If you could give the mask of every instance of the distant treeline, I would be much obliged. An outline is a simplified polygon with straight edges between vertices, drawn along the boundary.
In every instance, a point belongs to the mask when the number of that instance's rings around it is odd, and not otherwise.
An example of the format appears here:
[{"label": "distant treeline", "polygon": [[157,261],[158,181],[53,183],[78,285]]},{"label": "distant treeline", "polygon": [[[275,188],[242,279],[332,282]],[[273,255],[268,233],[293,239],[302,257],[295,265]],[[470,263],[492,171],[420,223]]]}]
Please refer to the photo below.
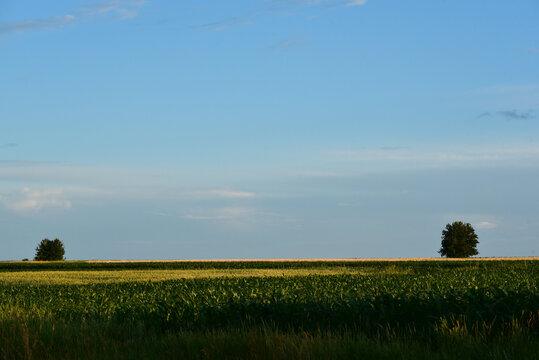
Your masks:
[{"label": "distant treeline", "polygon": [[0,262],[0,271],[23,271],[60,270],[64,271],[75,270],[149,270],[153,269],[174,270],[219,269],[293,269],[316,268],[362,268],[370,272],[378,270],[385,271],[389,268],[394,268],[398,271],[409,271],[413,273],[420,273],[425,270],[442,269],[499,269],[505,266],[523,266],[533,268],[539,268],[539,260],[495,260],[483,261],[479,260],[459,261],[373,261],[263,261],[210,261],[162,262],[158,261],[138,262],[99,262],[77,261],[42,262]]}]

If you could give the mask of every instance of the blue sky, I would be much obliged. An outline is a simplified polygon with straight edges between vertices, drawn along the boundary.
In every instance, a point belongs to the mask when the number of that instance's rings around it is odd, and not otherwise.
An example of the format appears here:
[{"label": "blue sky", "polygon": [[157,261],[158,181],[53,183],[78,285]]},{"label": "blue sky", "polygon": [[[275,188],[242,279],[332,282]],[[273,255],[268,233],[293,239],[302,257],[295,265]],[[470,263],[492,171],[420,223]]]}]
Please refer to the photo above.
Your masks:
[{"label": "blue sky", "polygon": [[31,258],[38,242],[45,237],[64,240],[67,259],[103,259],[397,257],[436,256],[445,223],[459,220],[472,223],[478,234],[480,256],[537,256],[539,252],[539,5],[538,1],[389,1],[379,0],[149,1],[7,1],[0,2],[0,260]]}]

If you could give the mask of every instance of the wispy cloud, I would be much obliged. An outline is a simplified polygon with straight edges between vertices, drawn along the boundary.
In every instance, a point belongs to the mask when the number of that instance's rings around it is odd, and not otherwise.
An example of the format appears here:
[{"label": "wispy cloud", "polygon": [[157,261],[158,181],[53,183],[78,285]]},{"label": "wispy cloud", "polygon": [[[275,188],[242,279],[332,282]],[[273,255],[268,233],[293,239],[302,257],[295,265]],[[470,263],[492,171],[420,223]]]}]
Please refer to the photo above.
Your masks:
[{"label": "wispy cloud", "polygon": [[38,190],[25,187],[17,193],[12,193],[7,196],[3,195],[0,199],[6,208],[18,212],[38,212],[44,208],[67,209],[71,208],[71,201],[67,199],[64,189],[58,188],[42,189]]},{"label": "wispy cloud", "polygon": [[0,144],[0,148],[13,148],[18,146],[18,144],[16,143],[6,143],[4,144]]},{"label": "wispy cloud", "polygon": [[86,15],[103,15],[112,13],[117,15],[121,19],[130,19],[138,16],[138,9],[143,6],[146,2],[146,0],[141,0],[137,1],[107,1],[95,4],[94,6],[85,7],[78,10],[79,13]]},{"label": "wispy cloud", "polygon": [[67,14],[62,16],[56,16],[48,18],[40,19],[36,19],[25,21],[16,22],[7,24],[0,24],[0,34],[5,33],[22,33],[31,30],[39,30],[48,28],[52,28],[61,27],[72,24],[76,22],[76,17],[71,14]]},{"label": "wispy cloud", "polygon": [[237,199],[246,198],[251,198],[255,197],[255,193],[244,191],[238,191],[226,189],[216,189],[212,190],[198,190],[190,192],[187,194],[197,197],[221,198]]},{"label": "wispy cloud", "polygon": [[365,5],[367,2],[367,0],[353,0],[345,3],[345,6],[358,6]]},{"label": "wispy cloud", "polygon": [[307,41],[303,38],[294,37],[294,38],[287,39],[279,42],[269,47],[272,49],[279,52],[286,53],[287,53],[299,50],[303,48],[307,45]]},{"label": "wispy cloud", "polygon": [[271,212],[261,211],[251,207],[222,207],[220,208],[212,208],[198,209],[190,212],[182,217],[185,219],[196,221],[203,221],[216,222],[225,225],[243,229],[256,227],[258,225],[273,223],[296,223],[300,221],[295,218],[288,216]]},{"label": "wispy cloud", "polygon": [[352,6],[359,6],[367,4],[367,0],[273,0],[273,3],[279,5],[284,5],[304,7],[324,6],[327,7]]},{"label": "wispy cloud", "polygon": [[497,227],[497,224],[491,222],[485,221],[484,221],[476,224],[476,228],[481,229],[492,229]]},{"label": "wispy cloud", "polygon": [[524,47],[526,48],[522,48],[521,50],[531,53],[535,54],[539,54],[539,48],[535,47]]},{"label": "wispy cloud", "polygon": [[457,220],[468,222],[476,229],[485,230],[493,229],[499,227],[500,219],[496,216],[492,214],[484,213],[449,213],[447,214],[443,214],[443,217],[446,221],[451,222]]},{"label": "wispy cloud", "polygon": [[[156,199],[174,199],[179,201],[246,200],[257,198],[259,194],[248,190],[219,186],[219,181],[193,174],[187,175],[181,171],[177,172],[166,169],[153,169],[133,167],[100,167],[61,163],[50,161],[0,160],[0,179],[5,182],[13,184],[23,184],[23,186],[33,186],[46,184],[51,187],[75,187],[101,190],[99,196],[109,198]],[[196,188],[190,184],[197,184]]]},{"label": "wispy cloud", "polygon": [[484,112],[480,114],[475,117],[479,119],[480,118],[490,117],[492,115],[491,112]]},{"label": "wispy cloud", "polygon": [[[302,9],[306,9],[316,7],[330,8],[358,6],[367,4],[367,0],[271,0],[269,5],[252,12],[248,14],[229,17],[222,20],[207,23],[200,25],[192,26],[192,28],[200,28],[212,31],[220,31],[232,28],[237,26],[252,25],[256,23],[256,19],[262,16],[273,14],[279,14],[289,16],[297,12]],[[299,39],[287,39],[270,47],[277,50],[285,52],[293,51],[306,45],[306,41]]]},{"label": "wispy cloud", "polygon": [[256,210],[252,208],[240,207],[223,207],[221,208],[203,209],[199,209],[192,212],[183,216],[184,219],[194,220],[213,221],[240,222],[244,223],[247,222],[251,222],[253,217],[256,213]]},{"label": "wispy cloud", "polygon": [[31,187],[14,188],[10,190],[4,190],[0,195],[0,205],[9,210],[20,213],[37,213],[47,210],[66,210],[71,209],[73,200],[78,201],[84,199],[91,199],[94,204],[96,198],[104,196],[110,196],[110,192],[102,189],[78,186],[56,186],[42,187],[37,186]]},{"label": "wispy cloud", "polygon": [[192,27],[195,28],[200,28],[212,31],[220,31],[228,29],[236,26],[247,25],[251,25],[255,23],[252,19],[253,15],[249,15],[242,17],[233,17],[219,21],[204,24]]},{"label": "wispy cloud", "polygon": [[523,120],[530,119],[536,117],[530,111],[524,112],[519,112],[515,110],[507,110],[503,111],[499,111],[496,113],[508,119],[515,120]]},{"label": "wispy cloud", "polygon": [[143,6],[146,0],[138,1],[107,1],[98,3],[94,5],[77,9],[60,16],[55,16],[47,18],[27,20],[4,24],[0,24],[0,34],[17,33],[21,33],[33,30],[41,30],[51,28],[57,28],[82,22],[91,21],[108,15],[112,15],[121,20],[132,19],[138,15],[139,8]]},{"label": "wispy cloud", "polygon": [[435,148],[383,150],[377,149],[361,149],[353,150],[328,152],[323,155],[326,160],[338,162],[362,162],[366,164],[371,163],[380,167],[388,166],[388,164],[407,166],[434,167],[475,165],[486,164],[497,164],[510,163],[515,164],[519,162],[526,163],[535,163],[539,157],[539,146],[535,145],[528,146],[514,146],[498,147],[494,146],[476,147]]},{"label": "wispy cloud", "polygon": [[478,115],[476,118],[485,118],[495,116],[499,116],[504,118],[508,120],[525,120],[532,119],[536,117],[534,113],[531,110],[527,111],[507,110],[500,110],[502,111],[488,112],[484,112]]}]

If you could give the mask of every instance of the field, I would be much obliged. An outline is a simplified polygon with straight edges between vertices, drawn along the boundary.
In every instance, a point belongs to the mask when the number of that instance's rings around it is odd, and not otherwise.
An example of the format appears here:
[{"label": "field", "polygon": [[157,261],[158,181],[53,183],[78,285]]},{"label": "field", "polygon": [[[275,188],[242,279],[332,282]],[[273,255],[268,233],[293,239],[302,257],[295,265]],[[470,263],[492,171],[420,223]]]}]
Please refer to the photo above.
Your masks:
[{"label": "field", "polygon": [[4,359],[188,358],[333,359],[355,358],[414,359],[539,359],[539,261],[535,259],[517,260],[419,261],[276,261],[98,262],[0,262],[0,357]]}]

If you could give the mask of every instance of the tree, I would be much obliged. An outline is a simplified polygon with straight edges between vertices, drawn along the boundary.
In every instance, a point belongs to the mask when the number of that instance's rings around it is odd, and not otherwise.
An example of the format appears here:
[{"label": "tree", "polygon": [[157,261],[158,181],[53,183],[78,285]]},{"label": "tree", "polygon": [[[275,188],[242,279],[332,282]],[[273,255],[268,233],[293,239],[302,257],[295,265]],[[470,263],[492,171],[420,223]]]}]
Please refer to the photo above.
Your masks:
[{"label": "tree", "polygon": [[442,232],[441,248],[438,252],[443,256],[450,258],[463,258],[472,256],[478,254],[477,247],[478,241],[478,237],[470,223],[464,223],[460,221],[456,221],[451,224],[447,224],[445,228]]},{"label": "tree", "polygon": [[55,240],[50,240],[45,237],[39,244],[36,248],[36,254],[34,260],[45,261],[51,261],[64,260],[64,256],[65,252],[63,244],[57,237]]}]

